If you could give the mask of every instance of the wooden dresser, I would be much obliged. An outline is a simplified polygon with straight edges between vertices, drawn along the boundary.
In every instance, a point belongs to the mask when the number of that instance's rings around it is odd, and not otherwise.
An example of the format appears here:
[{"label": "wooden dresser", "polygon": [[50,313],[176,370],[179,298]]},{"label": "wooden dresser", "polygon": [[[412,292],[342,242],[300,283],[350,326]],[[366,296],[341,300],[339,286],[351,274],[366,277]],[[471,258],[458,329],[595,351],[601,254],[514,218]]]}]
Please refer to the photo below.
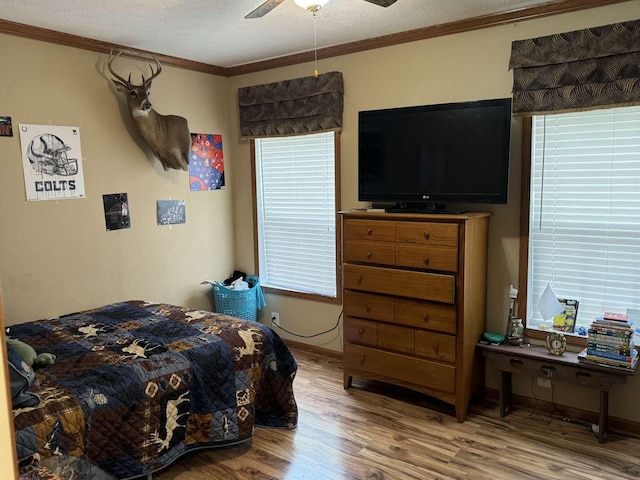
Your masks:
[{"label": "wooden dresser", "polygon": [[490,213],[446,214],[398,214],[349,211],[341,212],[343,237],[342,248],[344,300],[344,389],[350,388],[353,376],[380,380],[422,392],[455,406],[456,418],[460,423],[465,420],[471,395],[482,386],[485,375],[474,348],[485,329],[485,308],[488,224]]}]

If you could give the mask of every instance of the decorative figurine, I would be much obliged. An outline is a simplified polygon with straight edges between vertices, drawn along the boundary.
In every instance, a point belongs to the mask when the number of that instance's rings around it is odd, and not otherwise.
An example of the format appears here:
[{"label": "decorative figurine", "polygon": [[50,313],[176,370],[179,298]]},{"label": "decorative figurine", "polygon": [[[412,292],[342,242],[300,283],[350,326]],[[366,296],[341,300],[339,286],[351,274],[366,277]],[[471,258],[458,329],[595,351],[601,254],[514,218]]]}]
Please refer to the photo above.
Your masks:
[{"label": "decorative figurine", "polygon": [[522,319],[516,317],[517,311],[517,303],[518,289],[514,288],[513,285],[510,285],[509,298],[510,296],[509,313],[507,324],[506,338],[509,343],[516,346],[522,345],[523,341],[524,327],[522,323]]}]

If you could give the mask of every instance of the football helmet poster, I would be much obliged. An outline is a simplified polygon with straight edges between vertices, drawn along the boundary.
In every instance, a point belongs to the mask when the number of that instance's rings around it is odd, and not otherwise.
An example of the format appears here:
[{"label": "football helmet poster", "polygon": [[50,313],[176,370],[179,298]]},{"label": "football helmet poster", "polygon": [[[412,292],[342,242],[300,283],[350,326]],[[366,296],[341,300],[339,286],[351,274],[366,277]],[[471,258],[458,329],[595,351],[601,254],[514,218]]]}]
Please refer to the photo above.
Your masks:
[{"label": "football helmet poster", "polygon": [[20,124],[19,127],[26,195],[28,201],[41,200],[53,200],[85,197],[85,189],[82,166],[82,158],[79,127],[69,126],[33,125]]}]

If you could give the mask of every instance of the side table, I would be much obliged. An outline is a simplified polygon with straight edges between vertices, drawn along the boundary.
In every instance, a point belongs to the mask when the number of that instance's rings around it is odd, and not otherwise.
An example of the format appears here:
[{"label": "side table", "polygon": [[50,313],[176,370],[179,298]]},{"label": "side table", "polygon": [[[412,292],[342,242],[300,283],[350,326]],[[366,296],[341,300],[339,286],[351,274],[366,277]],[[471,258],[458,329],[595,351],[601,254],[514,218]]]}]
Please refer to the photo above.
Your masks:
[{"label": "side table", "polygon": [[626,383],[628,376],[635,374],[635,369],[626,370],[597,365],[583,364],[578,361],[577,353],[571,352],[565,352],[559,356],[551,355],[544,346],[522,346],[477,344],[485,357],[501,372],[499,391],[499,406],[501,419],[512,410],[512,374],[527,374],[535,377],[575,384],[586,387],[600,390],[598,442],[602,443],[606,435],[608,420],[609,391],[612,385]]}]

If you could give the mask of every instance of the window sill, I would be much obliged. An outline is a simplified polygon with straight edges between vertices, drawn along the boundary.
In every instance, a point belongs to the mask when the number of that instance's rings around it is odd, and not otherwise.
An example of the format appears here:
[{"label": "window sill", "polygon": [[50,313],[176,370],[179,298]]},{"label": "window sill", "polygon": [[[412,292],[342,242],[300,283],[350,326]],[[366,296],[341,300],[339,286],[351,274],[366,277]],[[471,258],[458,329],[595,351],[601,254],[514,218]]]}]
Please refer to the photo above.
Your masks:
[{"label": "window sill", "polygon": [[342,299],[340,294],[336,297],[330,297],[317,294],[307,293],[284,289],[276,287],[272,287],[261,285],[263,292],[267,293],[298,298],[332,304],[342,304]]},{"label": "window sill", "polygon": [[[586,347],[587,337],[572,333],[562,332],[567,340],[567,344],[583,348]],[[525,337],[538,340],[545,340],[547,336],[552,330],[544,330],[528,328],[525,331]]]}]

